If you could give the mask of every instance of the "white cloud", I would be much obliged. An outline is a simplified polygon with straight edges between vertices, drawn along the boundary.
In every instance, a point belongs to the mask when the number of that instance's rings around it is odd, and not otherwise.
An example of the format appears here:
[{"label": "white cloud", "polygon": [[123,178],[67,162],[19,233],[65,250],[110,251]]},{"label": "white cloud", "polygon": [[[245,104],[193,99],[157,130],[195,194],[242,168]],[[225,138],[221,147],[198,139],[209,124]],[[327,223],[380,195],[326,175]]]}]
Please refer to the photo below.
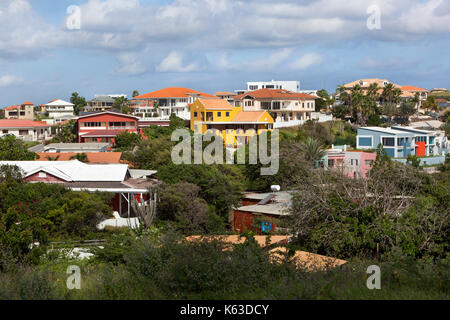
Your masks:
[{"label": "white cloud", "polygon": [[[307,45],[311,43],[328,45],[333,42],[371,40],[416,42],[429,35],[450,35],[450,7],[447,0],[374,0],[369,2],[357,0],[328,0],[306,1],[283,0],[277,1],[245,0],[176,0],[157,4],[145,5],[136,0],[87,0],[81,7],[81,31],[66,30],[64,20],[58,27],[47,23],[33,9],[29,0],[0,0],[0,58],[9,59],[26,58],[48,53],[55,49],[68,48],[101,51],[116,55],[120,65],[117,70],[136,75],[141,67],[138,60],[128,55],[132,53],[149,52],[156,49],[160,52],[173,52],[158,65],[157,70],[187,72],[198,68],[199,62],[183,63],[180,48],[184,51],[235,50],[258,48],[279,51],[267,59],[249,63],[249,68],[260,69],[266,62],[274,68],[288,52],[287,48]],[[381,12],[381,30],[368,30],[366,23],[368,16],[365,9],[372,4],[379,5]],[[293,64],[300,69],[319,58],[306,55]]]},{"label": "white cloud", "polygon": [[183,59],[183,55],[180,53],[176,51],[172,51],[167,57],[163,59],[161,63],[157,66],[156,67],[156,71],[161,72],[188,72],[195,71],[200,68],[199,67],[197,63],[192,63],[185,65],[184,64]]},{"label": "white cloud", "polygon": [[114,72],[114,74],[127,75],[140,75],[145,73],[149,70],[148,69],[143,63],[142,64],[138,57],[135,53],[122,53],[118,54],[117,59],[119,61],[120,65]]},{"label": "white cloud", "polygon": [[316,64],[318,64],[322,62],[323,58],[322,56],[316,53],[307,53],[293,62],[290,67],[297,70],[302,70],[310,67]]},{"label": "white cloud", "polygon": [[20,84],[24,82],[24,80],[23,78],[11,75],[2,75],[4,76],[0,76],[0,87],[6,87],[15,85]]}]

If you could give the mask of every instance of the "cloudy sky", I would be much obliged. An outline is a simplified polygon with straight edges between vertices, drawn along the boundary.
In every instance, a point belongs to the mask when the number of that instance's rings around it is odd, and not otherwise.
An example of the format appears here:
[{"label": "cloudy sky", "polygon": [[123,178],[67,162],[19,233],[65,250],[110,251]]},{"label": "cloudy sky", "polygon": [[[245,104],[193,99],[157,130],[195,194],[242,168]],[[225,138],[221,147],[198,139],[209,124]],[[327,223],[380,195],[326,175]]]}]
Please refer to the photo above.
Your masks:
[{"label": "cloudy sky", "polygon": [[[334,92],[338,84],[369,77],[386,78],[395,83],[414,85],[425,88],[450,87],[450,1],[442,0],[245,0],[0,0],[0,108],[30,100],[36,104],[46,103],[53,98],[69,99],[72,92],[77,91],[87,98],[104,93],[124,93],[130,95],[134,88],[144,93],[170,86],[183,86],[211,93],[245,88],[245,81],[270,80],[300,80],[302,89],[326,89]],[[373,28],[378,7],[380,14],[380,28]],[[73,5],[78,6],[79,11],[68,9]]]}]

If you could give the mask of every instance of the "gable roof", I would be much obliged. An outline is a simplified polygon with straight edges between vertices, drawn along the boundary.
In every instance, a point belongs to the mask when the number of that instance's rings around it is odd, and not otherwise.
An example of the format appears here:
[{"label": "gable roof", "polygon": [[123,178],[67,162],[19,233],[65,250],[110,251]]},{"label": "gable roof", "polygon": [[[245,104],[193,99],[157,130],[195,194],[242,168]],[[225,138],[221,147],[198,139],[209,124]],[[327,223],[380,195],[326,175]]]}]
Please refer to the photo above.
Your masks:
[{"label": "gable roof", "polygon": [[[120,160],[122,156],[122,152],[85,152],[86,155],[90,164],[117,164],[121,163]],[[68,161],[72,160],[71,157],[75,156],[80,153],[72,152],[66,153],[42,152],[36,152],[41,157],[35,161],[49,161],[53,159],[56,159],[51,161]]]},{"label": "gable roof", "polygon": [[6,110],[15,110],[19,108],[19,106],[15,105],[11,106],[8,107],[4,109]]},{"label": "gable roof", "polygon": [[205,107],[205,109],[227,110],[232,110],[232,106],[231,105],[228,101],[224,99],[220,99],[216,97],[215,99],[202,99],[200,98],[198,99],[201,104]]},{"label": "gable roof", "polygon": [[0,161],[0,165],[17,165],[25,174],[25,178],[42,171],[57,177],[68,182],[97,182],[110,181],[121,182],[125,180],[128,170],[128,165],[124,164],[86,164],[76,160],[71,161]]},{"label": "gable roof", "polygon": [[56,99],[51,101],[47,104],[44,106],[73,106],[75,105],[71,103],[63,100],[61,99]]},{"label": "gable roof", "polygon": [[418,87],[407,85],[403,86],[400,88],[404,91],[420,91],[427,92],[428,90]]},{"label": "gable roof", "polygon": [[42,121],[23,120],[21,119],[0,119],[0,127],[5,128],[22,128],[43,127],[49,127],[49,126],[46,122]]},{"label": "gable roof", "polygon": [[265,88],[257,90],[248,92],[234,97],[235,100],[241,100],[248,96],[254,97],[252,98],[257,99],[284,99],[289,100],[310,99],[314,100],[318,97],[311,95],[302,93],[298,93],[287,90],[281,89],[267,89]]},{"label": "gable roof", "polygon": [[155,91],[134,97],[133,99],[137,99],[160,98],[188,98],[190,94],[199,94],[201,98],[202,97],[211,98],[216,98],[216,96],[191,89],[182,87],[169,87],[167,88]]},{"label": "gable roof", "polygon": [[[378,84],[380,88],[384,88],[385,84],[383,83],[391,83],[394,87],[395,88],[402,88],[399,85],[392,83],[386,79],[371,78],[367,79],[361,79],[342,85],[346,88],[352,89],[355,85],[360,85],[360,86],[365,88],[370,86],[371,84],[376,83]],[[363,85],[359,84],[363,81]]]},{"label": "gable roof", "polygon": [[85,118],[98,116],[106,114],[110,114],[120,116],[132,118],[138,120],[139,118],[135,116],[130,115],[121,113],[119,112],[110,111],[108,110],[109,111],[104,111],[94,112],[84,115],[78,117],[78,119],[82,119]]},{"label": "gable roof", "polygon": [[[267,112],[263,110],[261,111],[242,111],[238,112],[234,118],[233,117],[232,122],[258,122],[262,116]],[[264,121],[268,121],[268,118],[267,120]]]}]

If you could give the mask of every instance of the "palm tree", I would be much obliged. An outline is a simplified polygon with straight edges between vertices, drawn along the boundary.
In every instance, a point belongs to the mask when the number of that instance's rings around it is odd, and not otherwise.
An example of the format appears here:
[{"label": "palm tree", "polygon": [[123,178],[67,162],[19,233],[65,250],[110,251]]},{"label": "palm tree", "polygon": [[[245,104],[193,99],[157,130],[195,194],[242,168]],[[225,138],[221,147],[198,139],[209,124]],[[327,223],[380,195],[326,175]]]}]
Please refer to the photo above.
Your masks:
[{"label": "palm tree", "polygon": [[310,162],[314,163],[317,161],[322,159],[327,153],[327,152],[323,147],[323,146],[319,140],[309,137],[304,141],[300,142],[300,149],[304,154],[305,159]]},{"label": "palm tree", "polygon": [[383,90],[381,97],[383,101],[388,103],[393,102],[394,87],[392,83],[387,83],[389,84],[386,84]]},{"label": "palm tree", "polygon": [[134,90],[132,94],[132,96],[133,98],[137,96],[139,96],[139,91],[138,90]]},{"label": "palm tree", "polygon": [[367,95],[372,101],[376,101],[379,99],[379,95],[378,92],[380,88],[378,84],[379,83],[373,82],[375,83],[370,84],[368,88],[366,96]]}]

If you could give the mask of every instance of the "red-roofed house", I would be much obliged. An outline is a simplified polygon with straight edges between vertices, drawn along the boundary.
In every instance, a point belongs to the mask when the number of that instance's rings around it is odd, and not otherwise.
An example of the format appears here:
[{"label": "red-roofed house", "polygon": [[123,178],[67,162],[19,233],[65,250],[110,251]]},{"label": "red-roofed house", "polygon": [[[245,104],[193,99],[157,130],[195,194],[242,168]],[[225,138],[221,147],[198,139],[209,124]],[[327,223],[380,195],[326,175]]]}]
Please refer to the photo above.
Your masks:
[{"label": "red-roofed house", "polygon": [[43,141],[47,140],[51,138],[51,133],[50,126],[46,122],[26,120],[16,119],[2,119],[0,122],[0,137],[6,135],[11,134],[26,141]]},{"label": "red-roofed house", "polygon": [[116,135],[124,131],[130,131],[128,132],[138,133],[138,118],[134,116],[110,111],[104,111],[106,112],[101,112],[80,116],[77,121],[78,137],[78,142],[106,142],[114,145]]},{"label": "red-roofed house", "polygon": [[[121,163],[122,152],[85,152],[88,160],[89,164],[117,164]],[[50,152],[36,152],[41,157],[35,161],[69,161],[74,159],[72,158],[81,153],[71,152],[60,153]]]},{"label": "red-roofed house", "polygon": [[34,104],[28,101],[19,106],[17,105],[16,105],[8,107],[5,109],[5,118],[8,119],[17,119],[34,120]]},{"label": "red-roofed house", "polygon": [[185,120],[190,120],[190,113],[188,105],[193,103],[198,98],[209,98],[216,99],[217,97],[212,95],[188,88],[178,87],[170,87],[134,97],[133,99],[140,103],[156,103],[158,116],[159,120],[163,119],[168,120],[172,113]]},{"label": "red-roofed house", "polygon": [[293,126],[300,125],[306,120],[312,119],[312,114],[315,110],[315,100],[317,97],[312,95],[294,92],[282,89],[258,89],[260,90],[251,91],[234,97],[234,105],[237,107],[242,107],[244,111],[254,111],[265,110],[269,111],[273,114],[274,122],[274,128],[288,127]]}]

